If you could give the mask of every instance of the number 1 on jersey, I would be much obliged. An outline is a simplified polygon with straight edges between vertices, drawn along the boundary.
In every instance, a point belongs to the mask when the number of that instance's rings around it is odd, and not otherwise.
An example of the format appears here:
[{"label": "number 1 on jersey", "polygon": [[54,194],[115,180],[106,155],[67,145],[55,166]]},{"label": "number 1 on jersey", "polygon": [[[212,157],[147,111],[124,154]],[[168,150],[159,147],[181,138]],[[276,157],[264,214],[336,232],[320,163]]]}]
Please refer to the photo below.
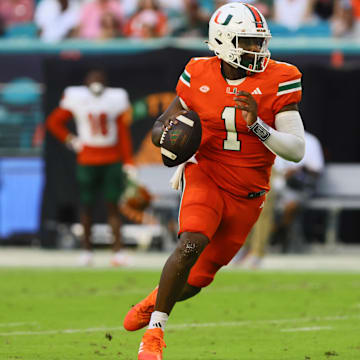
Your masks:
[{"label": "number 1 on jersey", "polygon": [[235,123],[236,115],[236,108],[234,107],[225,107],[222,113],[221,119],[225,121],[225,126],[227,137],[223,142],[223,146],[224,150],[240,151],[241,147],[241,141],[238,140],[238,134],[236,130],[236,121]]}]

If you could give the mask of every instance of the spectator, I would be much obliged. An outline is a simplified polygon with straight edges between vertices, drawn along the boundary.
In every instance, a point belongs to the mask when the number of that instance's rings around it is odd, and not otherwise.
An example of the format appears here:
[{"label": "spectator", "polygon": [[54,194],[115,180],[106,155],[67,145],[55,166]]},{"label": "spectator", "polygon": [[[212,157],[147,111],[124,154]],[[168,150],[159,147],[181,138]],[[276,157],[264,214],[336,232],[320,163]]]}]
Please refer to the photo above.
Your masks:
[{"label": "spectator", "polygon": [[[343,0],[337,0],[334,7],[334,12],[332,18],[330,19],[331,23],[331,28],[333,36],[338,37],[353,36],[359,38],[360,36],[360,30],[358,30],[358,34],[356,36],[356,14],[357,12],[356,7],[356,3],[359,4],[359,1]],[[360,8],[358,11],[358,17],[360,20]]]},{"label": "spectator", "polygon": [[0,16],[0,37],[4,35],[5,31],[5,25],[4,21]]},{"label": "spectator", "polygon": [[124,30],[124,34],[128,37],[135,38],[141,38],[145,39],[162,37],[168,34],[167,17],[163,11],[158,4],[156,0],[140,0],[138,4],[138,8],[136,12],[129,20],[126,25]]},{"label": "spectator", "polygon": [[35,22],[40,31],[40,38],[45,41],[50,42],[56,42],[68,37],[71,36],[72,32],[77,26],[79,22],[79,6],[76,0],[41,0],[37,6],[35,12]]},{"label": "spectator", "polygon": [[[271,17],[272,16],[272,12],[273,0],[245,0],[241,1],[241,2],[250,4],[256,7],[267,19]],[[215,9],[219,8],[219,7],[228,3],[232,2],[232,0],[215,0]]]},{"label": "spectator", "polygon": [[330,20],[334,13],[335,4],[339,2],[335,0],[315,0],[313,5],[313,9],[314,15],[315,15],[321,20],[327,21]]},{"label": "spectator", "polygon": [[359,39],[360,37],[360,1],[358,0],[351,0],[352,2],[353,14],[354,20],[354,24],[353,28],[352,35],[354,38]]},{"label": "spectator", "polygon": [[109,12],[107,12],[102,16],[100,26],[100,33],[99,38],[102,39],[107,39],[116,38],[120,36],[121,36],[120,25],[118,20],[116,16],[115,16]]},{"label": "spectator", "polygon": [[138,0],[121,0],[122,7],[124,14],[124,18],[127,19],[129,18],[135,13],[138,6]]},{"label": "spectator", "polygon": [[346,36],[350,35],[354,20],[352,4],[351,0],[316,0],[314,3],[314,15],[319,19],[325,21],[329,21],[330,23],[332,35],[336,37]]},{"label": "spectator", "polygon": [[256,1],[251,1],[249,2],[261,11],[265,17],[265,18],[269,19],[273,17],[273,0],[260,0]]},{"label": "spectator", "polygon": [[175,13],[179,14],[184,11],[184,1],[182,0],[158,0],[158,3],[161,8],[167,13],[175,12]]},{"label": "spectator", "polygon": [[[124,16],[121,2],[117,0],[93,0],[90,2],[84,4],[81,10],[80,21],[76,34],[79,37],[86,39],[99,39],[104,38],[105,35],[113,34],[115,36],[121,32],[121,28],[124,22]],[[109,24],[112,30],[109,32]],[[115,24],[116,29],[112,28]]]},{"label": "spectator", "polygon": [[199,0],[184,0],[185,5],[186,23],[186,27],[185,31],[180,36],[197,37],[206,37],[208,33],[208,25],[210,18],[211,14],[206,11],[200,4]]},{"label": "spectator", "polygon": [[278,182],[277,187],[278,198],[276,206],[280,211],[280,218],[277,222],[273,240],[281,244],[281,252],[286,253],[292,250],[301,250],[301,234],[299,234],[301,229],[300,225],[301,216],[301,212],[303,205],[313,194],[315,190],[317,182],[324,168],[324,158],[321,144],[315,136],[305,131],[305,143],[306,145],[304,159],[298,163],[289,162],[278,157],[275,159],[275,169],[284,176],[283,188],[281,190]]},{"label": "spectator", "polygon": [[311,19],[313,12],[312,6],[313,4],[312,0],[274,0],[274,21],[280,25],[284,26],[290,30],[296,31],[300,27]]},{"label": "spectator", "polygon": [[180,30],[184,29],[186,21],[185,7],[184,0],[158,0],[158,3],[165,13],[167,17],[168,27],[169,34],[176,35]]},{"label": "spectator", "polygon": [[0,18],[1,18],[5,28],[11,26],[16,25],[22,23],[30,22],[33,20],[34,6],[34,0],[0,0]]},{"label": "spectator", "polygon": [[[115,266],[126,264],[126,258],[124,254],[120,233],[120,220],[118,202],[126,186],[124,172],[129,173],[134,169],[133,165],[130,134],[127,126],[130,120],[131,111],[127,92],[123,88],[107,88],[104,71],[92,70],[87,75],[83,86],[72,86],[65,89],[63,97],[60,102],[60,106],[51,113],[47,120],[47,129],[70,149],[77,153],[77,179],[80,192],[81,212],[80,216],[84,231],[84,245],[85,251],[80,260],[82,265],[91,265],[93,260],[91,236],[92,212],[98,191],[102,192],[106,202],[108,213],[108,222],[112,230],[114,239],[113,248],[114,253],[111,263]],[[78,135],[73,134],[67,129],[66,124],[73,117],[75,121]]]}]

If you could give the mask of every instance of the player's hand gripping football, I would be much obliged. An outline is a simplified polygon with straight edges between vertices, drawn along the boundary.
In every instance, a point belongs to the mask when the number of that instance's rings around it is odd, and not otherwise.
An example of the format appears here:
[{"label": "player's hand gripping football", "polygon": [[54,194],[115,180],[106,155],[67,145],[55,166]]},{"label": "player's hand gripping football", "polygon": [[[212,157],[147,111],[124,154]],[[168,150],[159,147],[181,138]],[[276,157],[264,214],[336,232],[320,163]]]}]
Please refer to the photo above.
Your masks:
[{"label": "player's hand gripping football", "polygon": [[170,130],[172,127],[178,123],[178,121],[176,118],[177,116],[182,115],[186,113],[186,110],[181,110],[170,116],[164,121],[162,130],[164,131],[166,128],[166,130]]},{"label": "player's hand gripping football", "polygon": [[244,119],[248,126],[250,126],[257,120],[258,106],[254,98],[249,92],[243,91],[239,91],[234,98],[234,100],[236,104],[235,108],[242,110],[242,114]]},{"label": "player's hand gripping football", "polygon": [[159,147],[161,146],[160,141],[162,136],[164,132],[168,132],[172,127],[178,123],[178,121],[176,118],[178,115],[185,114],[187,110],[181,110],[177,109],[170,109],[170,111],[167,111],[158,118],[155,123],[152,132],[152,141],[155,146]]}]

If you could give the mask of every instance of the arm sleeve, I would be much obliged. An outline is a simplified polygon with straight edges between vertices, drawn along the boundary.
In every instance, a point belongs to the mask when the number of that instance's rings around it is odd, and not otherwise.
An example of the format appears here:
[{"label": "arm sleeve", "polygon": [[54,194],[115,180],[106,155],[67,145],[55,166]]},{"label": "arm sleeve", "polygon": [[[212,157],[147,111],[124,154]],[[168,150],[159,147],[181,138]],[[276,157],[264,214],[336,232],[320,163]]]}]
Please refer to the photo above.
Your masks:
[{"label": "arm sleeve", "polygon": [[58,107],[50,114],[46,120],[46,127],[56,138],[62,142],[66,142],[65,141],[67,137],[70,133],[66,126],[66,123],[73,117],[72,113],[68,110]]},{"label": "arm sleeve", "polygon": [[117,121],[118,135],[119,145],[122,156],[122,158],[125,164],[134,164],[133,158],[132,147],[131,135],[128,126],[124,124],[123,118],[124,114],[122,114],[118,116]]},{"label": "arm sleeve", "polygon": [[304,128],[301,117],[298,111],[285,111],[278,113],[275,117],[275,125],[276,129],[270,129],[270,136],[263,142],[266,147],[275,154],[287,160],[297,162],[301,161],[304,156],[305,150]]}]

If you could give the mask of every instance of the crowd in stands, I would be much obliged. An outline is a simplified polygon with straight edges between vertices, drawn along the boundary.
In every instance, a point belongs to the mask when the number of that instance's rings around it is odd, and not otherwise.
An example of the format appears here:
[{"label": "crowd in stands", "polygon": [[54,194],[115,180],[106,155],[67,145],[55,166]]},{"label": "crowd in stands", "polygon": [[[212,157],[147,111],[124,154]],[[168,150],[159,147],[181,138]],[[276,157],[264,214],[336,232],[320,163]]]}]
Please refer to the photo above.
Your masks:
[{"label": "crowd in stands", "polygon": [[[68,38],[78,38],[94,40],[121,38],[137,38],[144,39],[168,36],[206,37],[207,33],[207,27],[210,15],[216,8],[230,1],[226,0],[0,0],[0,36],[28,36],[38,37],[48,42],[56,42]],[[242,0],[256,6],[266,17],[273,33],[289,35],[326,35],[338,37],[360,38],[360,0]],[[302,28],[306,30],[301,33]]]}]

